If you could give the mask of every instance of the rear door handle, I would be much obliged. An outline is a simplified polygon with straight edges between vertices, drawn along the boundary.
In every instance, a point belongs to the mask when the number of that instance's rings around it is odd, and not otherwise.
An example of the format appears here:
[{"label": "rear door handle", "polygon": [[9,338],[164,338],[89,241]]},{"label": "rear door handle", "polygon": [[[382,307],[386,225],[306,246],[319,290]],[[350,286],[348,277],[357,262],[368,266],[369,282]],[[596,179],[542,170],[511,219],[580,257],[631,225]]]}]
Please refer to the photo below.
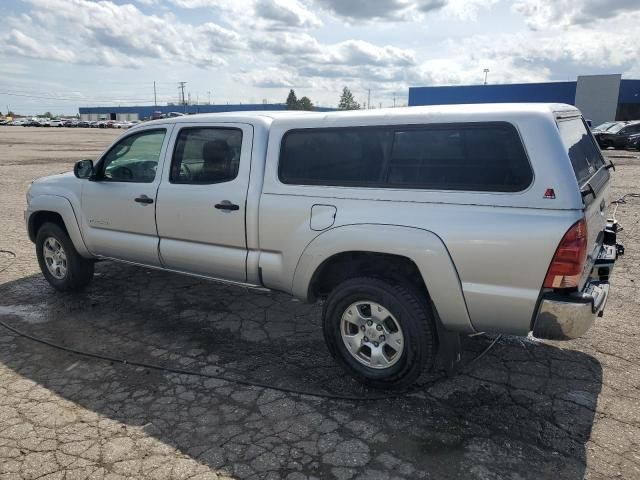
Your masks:
[{"label": "rear door handle", "polygon": [[227,200],[225,200],[217,204],[215,204],[215,208],[221,210],[232,211],[236,211],[240,209],[239,205],[234,204]]},{"label": "rear door handle", "polygon": [[145,195],[141,195],[141,196],[134,199],[136,201],[134,202],[145,204],[151,204],[155,201],[153,199]]}]

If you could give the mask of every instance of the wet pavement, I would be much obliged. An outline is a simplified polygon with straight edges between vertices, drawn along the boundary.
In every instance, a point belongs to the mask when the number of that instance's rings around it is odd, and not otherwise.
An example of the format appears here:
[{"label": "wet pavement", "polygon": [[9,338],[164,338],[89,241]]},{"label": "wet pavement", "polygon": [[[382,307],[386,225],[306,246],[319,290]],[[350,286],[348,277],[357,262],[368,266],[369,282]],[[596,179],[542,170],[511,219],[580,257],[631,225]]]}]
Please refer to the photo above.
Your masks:
[{"label": "wet pavement", "polygon": [[[370,400],[382,394],[366,390],[346,376],[332,361],[322,340],[319,307],[302,304],[283,294],[251,291],[152,270],[106,262],[97,263],[95,281],[81,294],[60,294],[43,280],[23,226],[24,191],[32,178],[69,169],[73,161],[100,149],[114,134],[87,130],[0,129],[0,249],[15,252],[17,259],[0,252],[0,321],[28,334],[69,348],[171,369],[167,371],[85,357],[29,340],[0,327],[0,479],[151,478],[329,479],[552,478],[640,478],[640,348],[638,344],[640,199],[619,206],[617,216],[626,229],[621,236],[628,253],[618,261],[612,280],[612,293],[605,315],[584,338],[570,342],[542,342],[512,337],[502,338],[490,352],[462,374],[448,379],[439,370],[423,378],[416,389],[403,397]],[[614,173],[614,197],[639,189],[640,166],[628,161]],[[69,141],[89,146],[74,157],[45,161],[44,144],[56,151],[57,140],[66,153]],[[467,362],[489,345],[493,337],[476,337],[464,340],[464,358]],[[307,392],[318,396],[296,394],[220,380],[217,376]],[[20,162],[10,154],[22,140]],[[363,398],[357,401],[326,398],[337,395]],[[205,376],[178,373],[180,369]]]}]

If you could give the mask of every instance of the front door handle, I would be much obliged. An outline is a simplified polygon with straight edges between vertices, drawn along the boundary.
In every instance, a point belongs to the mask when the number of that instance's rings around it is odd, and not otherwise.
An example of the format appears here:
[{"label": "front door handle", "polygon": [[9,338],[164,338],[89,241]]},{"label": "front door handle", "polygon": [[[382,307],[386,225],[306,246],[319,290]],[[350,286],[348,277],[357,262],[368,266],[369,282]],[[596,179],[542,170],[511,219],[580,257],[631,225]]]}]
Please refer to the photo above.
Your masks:
[{"label": "front door handle", "polygon": [[155,201],[153,199],[145,195],[141,195],[140,197],[135,198],[135,202],[145,204],[151,204]]},{"label": "front door handle", "polygon": [[240,209],[239,205],[234,204],[227,200],[225,200],[215,205],[215,208],[221,210],[232,211],[236,211]]}]

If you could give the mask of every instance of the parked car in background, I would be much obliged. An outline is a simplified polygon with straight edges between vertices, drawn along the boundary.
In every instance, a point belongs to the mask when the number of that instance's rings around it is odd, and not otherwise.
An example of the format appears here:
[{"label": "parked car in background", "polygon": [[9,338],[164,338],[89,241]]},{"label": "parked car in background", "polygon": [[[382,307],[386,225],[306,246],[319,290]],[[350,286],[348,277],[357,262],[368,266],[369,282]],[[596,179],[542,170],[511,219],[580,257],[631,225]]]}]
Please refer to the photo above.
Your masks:
[{"label": "parked car in background", "polygon": [[[275,112],[208,114],[146,122],[122,134],[97,161],[80,160],[72,173],[34,180],[27,193],[26,226],[45,279],[60,291],[81,289],[92,280],[96,260],[116,260],[207,278],[236,285],[285,291],[308,303],[323,300],[322,325],[329,351],[347,372],[363,383],[381,388],[402,388],[414,382],[425,369],[433,368],[439,353],[449,366],[459,359],[461,334],[488,332],[564,340],[582,336],[603,312],[609,292],[609,279],[617,254],[615,224],[606,220],[611,166],[604,158],[576,107],[554,104],[479,104],[323,113]],[[117,279],[96,278],[107,289]]]},{"label": "parked car in background", "polygon": [[22,126],[27,127],[39,127],[43,126],[42,122],[39,120],[35,119],[31,119],[26,121],[22,124]]},{"label": "parked car in background", "polygon": [[615,121],[611,121],[609,122],[605,122],[596,126],[591,128],[592,133],[599,132],[603,132],[608,130],[608,129],[622,122]]},{"label": "parked car in background", "polygon": [[50,120],[49,122],[49,126],[52,127],[63,127],[64,125],[64,121],[55,119],[56,120]]},{"label": "parked car in background", "polygon": [[605,131],[597,132],[593,132],[593,134],[601,148],[605,149],[613,147],[614,148],[627,148],[629,145],[629,136],[640,133],[640,121],[631,121],[629,122],[621,122],[609,128]]},{"label": "parked car in background", "polygon": [[78,121],[76,126],[79,128],[89,128],[90,126],[90,122],[88,121],[84,121],[80,120],[82,121]]},{"label": "parked car in background", "polygon": [[78,122],[75,120],[68,119],[63,121],[63,126],[69,128],[73,128],[77,127]]}]

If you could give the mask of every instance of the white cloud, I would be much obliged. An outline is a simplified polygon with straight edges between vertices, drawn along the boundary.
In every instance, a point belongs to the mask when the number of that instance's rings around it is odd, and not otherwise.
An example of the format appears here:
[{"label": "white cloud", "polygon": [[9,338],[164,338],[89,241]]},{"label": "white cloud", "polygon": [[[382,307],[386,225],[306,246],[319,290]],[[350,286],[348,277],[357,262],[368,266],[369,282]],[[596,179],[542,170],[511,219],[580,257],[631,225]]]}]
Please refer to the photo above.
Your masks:
[{"label": "white cloud", "polygon": [[445,10],[452,15],[462,19],[475,20],[479,11],[483,9],[491,9],[500,0],[448,0]]},{"label": "white cloud", "polygon": [[431,14],[442,11],[454,17],[474,21],[479,10],[492,8],[500,0],[349,0],[314,0],[317,5],[330,12],[335,16],[354,23],[365,21],[401,21],[422,22]]},{"label": "white cloud", "polygon": [[296,0],[257,0],[255,6],[255,14],[258,20],[266,21],[271,26],[277,28],[313,28],[321,26],[322,22],[310,11]]},{"label": "white cloud", "polygon": [[302,88],[311,86],[308,80],[302,78],[295,72],[285,68],[271,67],[263,70],[244,72],[234,75],[235,79],[244,84],[252,85],[258,88]]},{"label": "white cloud", "polygon": [[[86,64],[98,64],[112,66],[137,66],[142,59],[153,59],[174,62],[187,62],[203,67],[217,67],[225,64],[222,53],[242,48],[242,43],[237,33],[210,22],[195,26],[183,24],[172,17],[162,17],[154,15],[146,15],[132,4],[118,5],[110,1],[91,2],[86,0],[29,0],[34,6],[31,19],[14,19],[10,37],[5,40],[3,49],[22,56],[55,60],[67,63]],[[73,31],[71,43],[69,33]]]},{"label": "white cloud", "polygon": [[530,27],[538,30],[580,24],[585,25],[599,20],[613,18],[623,13],[636,12],[640,11],[640,2],[636,0],[518,0],[513,7],[515,11],[523,15]]},{"label": "white cloud", "polygon": [[352,22],[375,20],[396,21],[409,18],[421,12],[425,13],[439,10],[447,4],[447,0],[351,0],[347,1],[343,0],[315,0],[316,4],[339,17]]},{"label": "white cloud", "polygon": [[354,66],[364,65],[383,66],[409,66],[415,64],[415,55],[413,51],[390,46],[377,46],[365,41],[359,40],[348,40],[323,48],[323,52],[314,58],[318,63],[331,64],[340,64]]}]

